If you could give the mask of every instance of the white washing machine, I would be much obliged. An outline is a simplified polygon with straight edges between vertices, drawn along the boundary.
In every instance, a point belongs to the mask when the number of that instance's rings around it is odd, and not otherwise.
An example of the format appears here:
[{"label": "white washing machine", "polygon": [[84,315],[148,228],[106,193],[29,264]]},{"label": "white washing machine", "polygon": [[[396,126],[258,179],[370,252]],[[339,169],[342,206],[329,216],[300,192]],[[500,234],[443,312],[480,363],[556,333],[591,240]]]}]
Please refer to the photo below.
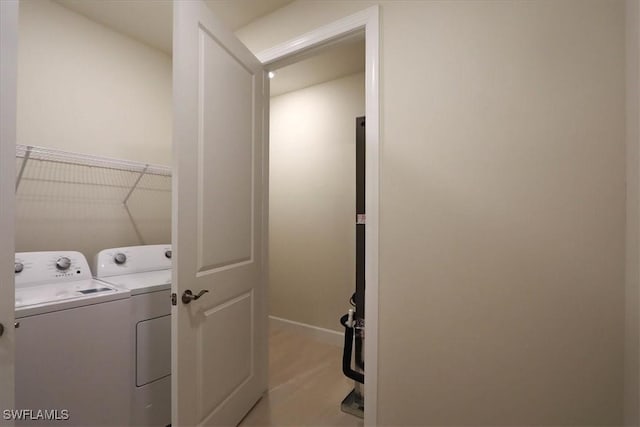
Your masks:
[{"label": "white washing machine", "polygon": [[148,245],[107,249],[101,251],[96,255],[94,267],[95,277],[131,292],[131,321],[129,328],[132,332],[132,351],[130,355],[134,369],[130,385],[132,396],[131,421],[134,426],[168,426],[171,422],[171,305],[170,298],[171,276],[171,245]]},{"label": "white washing machine", "polygon": [[[15,359],[15,408],[32,410],[27,420],[19,421],[17,425],[129,426],[130,402],[128,388],[132,367],[129,356],[131,333],[127,326],[130,322],[130,292],[93,279],[86,258],[80,252],[61,251],[57,252],[28,252],[15,254],[15,308],[16,326]],[[37,410],[50,410],[47,414]]]}]

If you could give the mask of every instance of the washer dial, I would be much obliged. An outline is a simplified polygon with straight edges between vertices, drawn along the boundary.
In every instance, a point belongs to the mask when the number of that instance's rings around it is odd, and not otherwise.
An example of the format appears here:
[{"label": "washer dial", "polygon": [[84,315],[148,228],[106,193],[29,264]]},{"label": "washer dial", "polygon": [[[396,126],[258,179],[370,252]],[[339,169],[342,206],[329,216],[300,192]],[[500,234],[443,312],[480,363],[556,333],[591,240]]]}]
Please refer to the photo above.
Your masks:
[{"label": "washer dial", "polygon": [[116,264],[121,265],[125,263],[127,258],[125,254],[121,252],[119,252],[114,256],[114,260]]},{"label": "washer dial", "polygon": [[71,265],[71,260],[67,257],[61,257],[57,259],[56,264],[56,268],[61,271],[65,271],[68,270]]}]

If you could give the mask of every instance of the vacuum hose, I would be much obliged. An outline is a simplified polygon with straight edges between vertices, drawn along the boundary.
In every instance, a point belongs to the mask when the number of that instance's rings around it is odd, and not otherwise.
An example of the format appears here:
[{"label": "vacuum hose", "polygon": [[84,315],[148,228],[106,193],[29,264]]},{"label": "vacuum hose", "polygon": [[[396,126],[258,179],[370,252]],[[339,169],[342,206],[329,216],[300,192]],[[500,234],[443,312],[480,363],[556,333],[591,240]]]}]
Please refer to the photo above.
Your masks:
[{"label": "vacuum hose", "polygon": [[351,379],[364,385],[364,374],[356,371],[351,368],[352,351],[354,334],[354,329],[353,325],[349,325],[348,322],[350,316],[346,314],[340,318],[340,322],[345,328],[345,336],[343,358],[342,363],[344,375]]}]

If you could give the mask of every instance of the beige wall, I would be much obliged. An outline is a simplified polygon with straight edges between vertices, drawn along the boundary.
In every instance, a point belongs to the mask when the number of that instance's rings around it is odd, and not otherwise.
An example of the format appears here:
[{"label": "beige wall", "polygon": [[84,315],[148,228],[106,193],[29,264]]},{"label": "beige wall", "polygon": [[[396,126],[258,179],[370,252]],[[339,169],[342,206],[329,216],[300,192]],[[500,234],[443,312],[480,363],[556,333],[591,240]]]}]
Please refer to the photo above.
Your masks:
[{"label": "beige wall", "polygon": [[[76,14],[49,0],[25,0],[20,3],[18,61],[17,140],[20,144],[42,146],[76,152],[162,164],[171,164],[171,58],[167,55]],[[135,177],[122,173],[49,164],[45,166],[29,162],[16,199],[16,251],[56,250],[80,250],[90,259],[100,248],[140,244],[130,219],[122,204]],[[130,199],[131,212],[146,243],[165,243],[170,241],[170,191],[138,191]],[[170,183],[165,179],[145,179],[141,186],[170,190]],[[69,184],[71,180],[86,184]]]},{"label": "beige wall", "polygon": [[341,329],[338,320],[350,307],[348,301],[355,288],[355,118],[364,115],[364,74],[360,73],[271,98],[270,115],[270,266],[270,315],[333,330]]},{"label": "beige wall", "polygon": [[627,196],[627,246],[626,295],[625,378],[625,426],[640,426],[640,371],[639,367],[640,323],[639,309],[640,303],[640,254],[638,250],[638,246],[640,239],[640,229],[638,221],[640,216],[639,201],[640,184],[639,165],[639,114],[640,44],[640,35],[638,26],[640,22],[640,8],[638,0],[626,0],[626,18],[627,90]]},{"label": "beige wall", "polygon": [[[381,2],[381,188],[380,203],[379,424],[393,425],[621,425],[623,408],[625,209],[625,172],[624,1],[531,1]],[[298,1],[238,32],[254,53],[370,4],[357,1]]]},{"label": "beige wall", "polygon": [[171,59],[168,55],[96,23],[49,0],[22,0],[20,6],[19,36],[17,141],[22,144],[52,147],[67,150],[169,165],[171,161]]}]

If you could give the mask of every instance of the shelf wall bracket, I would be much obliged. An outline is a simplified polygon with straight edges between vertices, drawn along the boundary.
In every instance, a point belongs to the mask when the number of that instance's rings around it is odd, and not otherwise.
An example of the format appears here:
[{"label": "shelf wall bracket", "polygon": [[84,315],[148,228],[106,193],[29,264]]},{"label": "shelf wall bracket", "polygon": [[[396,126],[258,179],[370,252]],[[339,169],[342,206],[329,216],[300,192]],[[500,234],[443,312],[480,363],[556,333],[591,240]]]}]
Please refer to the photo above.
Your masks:
[{"label": "shelf wall bracket", "polygon": [[25,152],[17,178],[16,177],[15,193],[17,193],[22,177],[31,154],[32,146],[27,146]]},{"label": "shelf wall bracket", "polygon": [[123,204],[127,205],[127,202],[130,197],[135,190],[141,180],[145,174],[150,165],[146,164],[134,183],[123,201]]},{"label": "shelf wall bracket", "polygon": [[135,232],[140,242],[143,246],[145,244],[144,240],[130,211],[127,203],[129,199],[137,187],[143,177],[146,173],[150,165],[146,164],[134,183],[126,196],[123,201],[123,205],[132,225]]},{"label": "shelf wall bracket", "polygon": [[136,234],[141,245],[145,245],[145,242],[140,231],[139,230],[133,217],[126,203],[123,205],[132,225],[133,229]]}]

